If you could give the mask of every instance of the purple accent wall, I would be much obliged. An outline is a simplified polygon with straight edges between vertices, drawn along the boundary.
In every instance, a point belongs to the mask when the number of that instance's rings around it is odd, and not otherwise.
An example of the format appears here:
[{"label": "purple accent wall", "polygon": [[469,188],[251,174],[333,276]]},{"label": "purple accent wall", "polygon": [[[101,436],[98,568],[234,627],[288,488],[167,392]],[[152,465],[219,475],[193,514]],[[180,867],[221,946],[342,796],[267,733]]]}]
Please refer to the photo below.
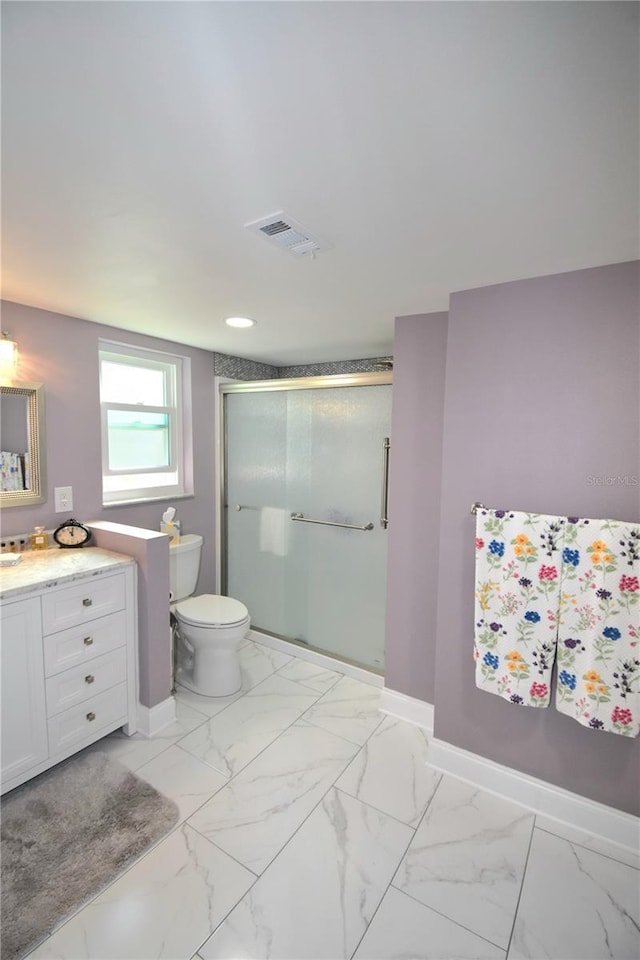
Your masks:
[{"label": "purple accent wall", "polygon": [[442,447],[447,329],[447,313],[435,313],[396,318],[394,344],[394,373],[389,498],[389,513],[385,680],[386,687],[433,704],[435,685],[435,660]]},{"label": "purple accent wall", "polygon": [[[640,520],[639,262],[631,262],[467,291],[453,295],[450,302],[445,397],[435,689],[435,737],[628,813],[640,814],[638,780],[640,741],[587,729],[552,709],[519,708],[475,688],[472,652],[474,613],[474,521],[469,508],[476,499],[491,507],[632,521]],[[406,692],[415,687],[414,675],[404,674]],[[411,575],[409,555],[405,570]]]},{"label": "purple accent wall", "polygon": [[213,354],[203,350],[9,302],[2,301],[2,325],[17,340],[20,354],[19,379],[44,383],[45,390],[47,501],[39,505],[3,509],[0,518],[3,536],[29,531],[38,523],[53,528],[67,515],[55,513],[53,491],[56,486],[73,486],[73,516],[79,519],[100,519],[159,531],[161,516],[168,505],[166,501],[103,508],[101,498],[101,443],[98,366],[98,340],[104,338],[145,348],[173,352],[191,358],[194,450],[194,496],[175,501],[182,533],[199,533],[206,537],[199,584],[199,592],[214,586],[214,530],[215,514],[213,469],[214,449],[214,405]]},{"label": "purple accent wall", "polygon": [[[2,301],[2,327],[17,340],[20,353],[19,379],[44,383],[45,391],[47,502],[38,505],[3,509],[0,514],[1,536],[28,533],[37,524],[50,529],[70,515],[85,521],[107,521],[157,531],[168,501],[103,508],[101,500],[101,438],[98,381],[98,339],[104,338],[146,348],[173,352],[191,358],[193,436],[198,439],[193,449],[194,496],[171,501],[176,507],[182,533],[200,533],[205,540],[197,591],[215,593],[215,567],[214,398],[213,354],[203,350],[9,302]],[[139,561],[140,655],[140,692],[143,705],[154,706],[169,694],[168,621],[168,549],[163,536],[159,541],[166,560],[166,571],[157,582],[151,572],[164,562],[114,546],[117,551],[134,554]],[[55,514],[53,488],[68,485],[73,487],[73,510],[68,514]]]},{"label": "purple accent wall", "polygon": [[169,539],[166,535],[116,523],[99,521],[90,524],[92,531],[92,542],[97,546],[133,557],[137,561],[138,599],[138,634],[139,700],[142,705],[149,707],[159,704],[171,695],[171,653],[169,611]]}]

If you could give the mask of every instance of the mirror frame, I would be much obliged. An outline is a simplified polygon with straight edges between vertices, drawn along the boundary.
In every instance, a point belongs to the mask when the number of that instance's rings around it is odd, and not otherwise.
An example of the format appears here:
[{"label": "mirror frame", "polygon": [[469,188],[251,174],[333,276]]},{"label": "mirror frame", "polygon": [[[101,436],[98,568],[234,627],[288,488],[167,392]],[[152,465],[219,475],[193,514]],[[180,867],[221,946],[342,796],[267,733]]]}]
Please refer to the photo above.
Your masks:
[{"label": "mirror frame", "polygon": [[28,454],[29,473],[31,480],[31,486],[23,491],[0,491],[0,508],[12,506],[22,506],[46,502],[45,438],[44,419],[44,384],[16,381],[11,384],[0,384],[0,395],[24,396],[27,400]]}]

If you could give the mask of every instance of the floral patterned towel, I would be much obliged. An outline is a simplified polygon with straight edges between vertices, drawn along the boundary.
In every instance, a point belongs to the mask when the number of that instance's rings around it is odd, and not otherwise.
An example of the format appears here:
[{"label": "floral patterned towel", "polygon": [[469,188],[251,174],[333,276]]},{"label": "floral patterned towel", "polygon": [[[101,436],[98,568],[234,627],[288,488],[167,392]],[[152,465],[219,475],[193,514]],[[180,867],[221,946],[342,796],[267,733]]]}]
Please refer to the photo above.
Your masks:
[{"label": "floral patterned towel", "polygon": [[476,618],[474,650],[477,687],[515,703],[545,708],[549,703],[553,664],[557,654],[556,708],[586,726],[631,737],[640,734],[640,526],[615,521],[571,518],[483,509],[476,513]]},{"label": "floral patterned towel", "polygon": [[551,678],[556,648],[558,598],[563,531],[563,518],[538,514],[478,509],[476,516],[476,568],[475,635],[476,685],[513,703],[539,707],[549,706]]},{"label": "floral patterned towel", "polygon": [[638,686],[640,672],[640,526],[611,521],[566,518],[565,526],[559,614],[558,669],[556,708],[586,726],[633,737],[640,733],[640,710]]}]

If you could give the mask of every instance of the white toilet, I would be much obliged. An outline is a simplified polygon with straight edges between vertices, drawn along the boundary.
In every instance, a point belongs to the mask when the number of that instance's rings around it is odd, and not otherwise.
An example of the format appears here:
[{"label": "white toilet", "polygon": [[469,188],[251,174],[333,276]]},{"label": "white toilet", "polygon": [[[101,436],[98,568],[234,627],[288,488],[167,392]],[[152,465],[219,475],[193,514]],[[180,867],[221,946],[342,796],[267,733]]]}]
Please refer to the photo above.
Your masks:
[{"label": "white toilet", "polygon": [[242,684],[238,649],[250,626],[250,618],[247,608],[239,601],[228,597],[208,594],[193,597],[198,577],[203,539],[200,535],[190,534],[181,537],[178,543],[170,546],[170,573],[171,609],[177,620],[176,682],[200,695],[212,697],[228,696],[238,691]]}]

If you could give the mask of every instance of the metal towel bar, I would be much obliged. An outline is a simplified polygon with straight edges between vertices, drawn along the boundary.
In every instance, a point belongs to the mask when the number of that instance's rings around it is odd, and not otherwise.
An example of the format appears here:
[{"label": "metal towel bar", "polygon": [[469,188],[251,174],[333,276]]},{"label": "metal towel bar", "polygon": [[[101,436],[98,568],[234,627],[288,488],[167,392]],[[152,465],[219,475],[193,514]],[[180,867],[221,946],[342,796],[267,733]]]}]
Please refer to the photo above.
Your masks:
[{"label": "metal towel bar", "polygon": [[[291,520],[345,528],[364,531],[369,531],[374,529],[374,524],[371,522],[363,526],[322,520],[311,519],[306,517],[301,513],[291,513]],[[238,512],[242,510],[260,510],[263,508],[257,506],[236,504],[233,509]]]},{"label": "metal towel bar", "polygon": [[364,531],[369,531],[374,529],[374,524],[371,522],[363,526],[342,523],[330,521],[326,521],[307,518],[301,513],[293,513],[290,520],[325,525]]}]

